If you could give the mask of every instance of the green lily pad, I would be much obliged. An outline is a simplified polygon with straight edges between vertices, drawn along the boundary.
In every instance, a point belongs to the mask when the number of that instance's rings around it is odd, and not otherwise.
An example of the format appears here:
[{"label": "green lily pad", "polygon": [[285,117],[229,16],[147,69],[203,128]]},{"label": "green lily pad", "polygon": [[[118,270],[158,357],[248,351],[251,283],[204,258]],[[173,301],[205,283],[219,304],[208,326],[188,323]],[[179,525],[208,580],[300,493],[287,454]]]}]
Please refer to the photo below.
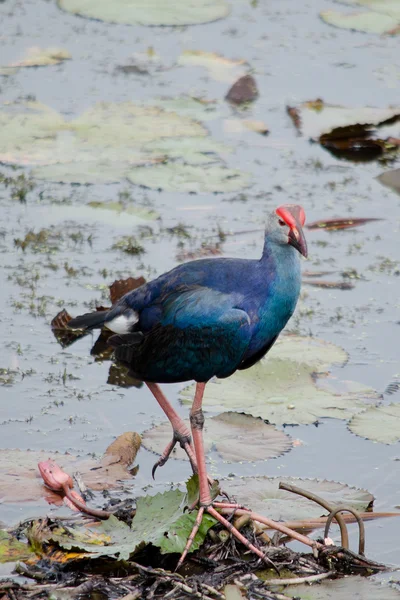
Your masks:
[{"label": "green lily pad", "polygon": [[0,563],[23,561],[28,559],[32,557],[32,552],[27,544],[19,541],[14,537],[4,530],[0,530]]},{"label": "green lily pad", "polygon": [[250,179],[249,174],[236,170],[231,169],[219,164],[213,164],[200,167],[185,164],[175,163],[152,166],[151,171],[146,167],[140,167],[136,168],[129,173],[128,178],[132,183],[154,189],[158,189],[172,192],[176,191],[181,192],[201,193],[208,192],[232,192],[243,189],[249,185]]},{"label": "green lily pad", "polygon": [[295,596],[300,600],[385,600],[399,600],[400,594],[398,590],[383,583],[371,580],[370,578],[358,576],[353,576],[334,580],[326,580],[314,585],[304,584],[295,586],[295,590],[292,586],[286,586],[283,591],[290,596],[295,592]]},{"label": "green lily pad", "polygon": [[[118,104],[108,103],[99,103],[74,120],[68,122],[59,114],[46,106],[35,101],[0,105],[0,162],[31,166],[35,177],[51,181],[82,184],[119,182],[127,176],[145,186],[161,187],[161,183],[173,191],[231,191],[247,184],[248,177],[239,171],[232,171],[222,166],[219,153],[227,153],[229,149],[211,139],[203,125],[192,118],[154,106],[141,106],[128,102]],[[204,171],[191,166],[215,162]],[[181,160],[184,164],[161,164],[170,161]],[[146,168],[153,165],[158,167],[153,173]],[[135,167],[147,166],[136,173]]]},{"label": "green lily pad", "polygon": [[[205,453],[215,450],[226,462],[235,462],[265,460],[276,457],[291,449],[292,444],[289,436],[260,419],[242,413],[229,412],[206,419],[204,430]],[[171,426],[169,422],[165,422],[145,432],[142,437],[143,447],[160,455],[171,438]],[[172,458],[187,459],[186,455],[181,448],[177,446]]]},{"label": "green lily pad", "polygon": [[328,24],[339,28],[369,33],[377,34],[400,33],[400,17],[396,18],[385,14],[376,12],[344,13],[333,10],[329,10],[320,12],[321,19]]},{"label": "green lily pad", "polygon": [[[155,495],[138,498],[136,513],[131,527],[113,516],[93,529],[87,528],[65,528],[65,532],[58,532],[51,535],[50,539],[66,550],[78,549],[87,553],[92,557],[111,556],[126,560],[145,545],[150,543],[160,548],[162,553],[180,553],[184,550],[187,539],[191,532],[196,518],[196,511],[183,513],[186,503],[186,494],[177,489]],[[190,551],[194,551],[200,547],[204,540],[208,530],[216,522],[211,516],[206,514],[203,519]]]},{"label": "green lily pad", "polygon": [[[221,380],[212,380],[206,387],[203,402],[204,408],[215,411],[243,411],[256,417],[260,417],[274,424],[310,424],[324,417],[347,419],[366,408],[366,401],[376,400],[380,397],[373,389],[350,382],[343,383],[343,389],[334,389],[326,372],[332,364],[343,364],[347,357],[342,349],[314,338],[287,336],[277,343],[269,356],[263,359],[250,369],[238,371],[229,378]],[[188,404],[192,402],[194,395],[194,384],[181,391],[182,402]]]},{"label": "green lily pad", "polygon": [[201,24],[211,22],[226,17],[230,11],[229,5],[223,0],[175,0],[171,3],[167,3],[163,0],[115,0],[111,2],[107,0],[58,0],[58,6],[65,11],[85,17],[91,18],[113,23],[154,26],[160,25],[167,26],[177,26]]},{"label": "green lily pad", "polygon": [[361,512],[365,511],[373,505],[374,498],[368,491],[337,482],[313,479],[303,479],[287,477],[249,476],[251,477],[237,477],[220,480],[221,487],[230,497],[234,497],[238,502],[258,513],[265,515],[274,520],[297,520],[317,518],[330,512],[313,502],[296,494],[279,489],[280,482],[296,486],[316,494],[334,506],[346,505]]},{"label": "green lily pad", "polygon": [[376,407],[370,407],[365,411],[353,417],[348,425],[350,431],[361,437],[366,438],[372,441],[379,442],[385,444],[393,444],[400,441],[400,404],[394,404],[387,405],[383,405]]},{"label": "green lily pad", "polygon": [[214,163],[219,160],[219,154],[228,153],[233,152],[231,148],[223,144],[216,142],[210,138],[198,138],[195,145],[192,138],[188,137],[183,137],[178,140],[167,138],[154,141],[146,144],[143,148],[159,155],[164,155],[171,159],[177,159],[184,157],[186,163],[194,166],[203,164]]}]

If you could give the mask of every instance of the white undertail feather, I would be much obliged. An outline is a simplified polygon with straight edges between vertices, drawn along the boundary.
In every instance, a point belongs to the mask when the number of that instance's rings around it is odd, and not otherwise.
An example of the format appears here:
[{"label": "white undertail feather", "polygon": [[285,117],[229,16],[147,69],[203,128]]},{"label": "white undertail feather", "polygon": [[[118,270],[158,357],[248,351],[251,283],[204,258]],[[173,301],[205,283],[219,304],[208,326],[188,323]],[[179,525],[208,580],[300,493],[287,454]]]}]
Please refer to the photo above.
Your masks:
[{"label": "white undertail feather", "polygon": [[133,325],[138,322],[138,314],[134,311],[133,311],[127,315],[122,314],[110,321],[106,323],[106,327],[113,332],[121,335],[125,334],[130,333]]}]

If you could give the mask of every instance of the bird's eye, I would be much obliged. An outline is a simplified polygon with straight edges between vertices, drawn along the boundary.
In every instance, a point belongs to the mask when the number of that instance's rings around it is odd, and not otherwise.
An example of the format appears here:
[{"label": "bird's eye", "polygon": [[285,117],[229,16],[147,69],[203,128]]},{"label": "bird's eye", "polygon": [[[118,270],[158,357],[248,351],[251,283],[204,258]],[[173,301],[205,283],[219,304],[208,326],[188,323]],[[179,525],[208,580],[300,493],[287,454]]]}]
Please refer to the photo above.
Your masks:
[{"label": "bird's eye", "polygon": [[285,226],[287,225],[286,222],[280,219],[278,221],[280,226]]}]

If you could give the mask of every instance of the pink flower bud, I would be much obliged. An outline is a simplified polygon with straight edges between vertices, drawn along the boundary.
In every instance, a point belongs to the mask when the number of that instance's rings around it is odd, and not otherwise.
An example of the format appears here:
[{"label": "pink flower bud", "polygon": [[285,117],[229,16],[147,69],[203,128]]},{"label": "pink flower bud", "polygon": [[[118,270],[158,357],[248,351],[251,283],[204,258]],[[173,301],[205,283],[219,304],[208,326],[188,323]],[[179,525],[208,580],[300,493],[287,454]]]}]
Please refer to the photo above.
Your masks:
[{"label": "pink flower bud", "polygon": [[73,482],[70,476],[63,471],[53,460],[49,459],[49,460],[38,463],[38,467],[45,484],[51,489],[55,491],[61,492],[65,486],[72,488],[73,486]]}]

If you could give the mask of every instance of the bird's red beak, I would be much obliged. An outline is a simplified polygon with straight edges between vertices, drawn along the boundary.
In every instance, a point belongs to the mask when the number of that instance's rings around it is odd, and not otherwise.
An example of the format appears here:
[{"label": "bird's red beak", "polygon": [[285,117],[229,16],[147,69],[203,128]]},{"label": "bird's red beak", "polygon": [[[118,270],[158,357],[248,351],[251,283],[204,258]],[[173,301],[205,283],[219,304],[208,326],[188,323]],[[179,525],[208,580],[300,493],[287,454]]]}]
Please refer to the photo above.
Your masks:
[{"label": "bird's red beak", "polygon": [[286,223],[289,228],[288,243],[301,253],[306,259],[308,255],[307,245],[303,230],[303,226],[305,222],[305,214],[304,209],[299,205],[287,204],[281,206],[276,210],[276,214]]}]

